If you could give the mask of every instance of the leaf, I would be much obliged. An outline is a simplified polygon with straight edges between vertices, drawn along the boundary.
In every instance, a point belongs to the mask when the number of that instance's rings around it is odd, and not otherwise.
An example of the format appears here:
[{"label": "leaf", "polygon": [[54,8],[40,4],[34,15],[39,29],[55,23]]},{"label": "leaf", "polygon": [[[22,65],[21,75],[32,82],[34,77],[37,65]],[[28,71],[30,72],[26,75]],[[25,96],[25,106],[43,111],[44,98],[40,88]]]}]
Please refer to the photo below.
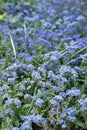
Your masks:
[{"label": "leaf", "polygon": [[28,86],[27,89],[28,90],[30,90],[32,86]]},{"label": "leaf", "polygon": [[87,129],[87,118],[85,118],[85,123]]},{"label": "leaf", "polygon": [[85,123],[84,123],[80,121],[76,121],[76,125],[81,127],[81,128],[85,129],[86,127]]},{"label": "leaf", "polygon": [[30,106],[30,104],[25,104],[23,107],[23,109],[28,109]]},{"label": "leaf", "polygon": [[12,119],[8,118],[7,117],[6,121],[3,121],[2,124],[2,128],[1,126],[2,130],[11,130],[13,126],[12,123]]},{"label": "leaf", "polygon": [[20,110],[20,113],[22,113],[22,115],[26,115],[24,114],[27,113],[30,107],[30,104],[26,104],[22,106]]},{"label": "leaf", "polygon": [[7,14],[5,13],[4,13],[0,15],[0,21],[2,21],[6,18]]},{"label": "leaf", "polygon": [[14,44],[13,39],[11,35],[9,35],[12,46],[15,59],[16,59],[16,50]]},{"label": "leaf", "polygon": [[24,93],[20,92],[15,96],[18,97],[22,97],[24,95],[22,94]]},{"label": "leaf", "polygon": [[19,121],[17,117],[13,117],[12,120],[13,118],[13,124],[18,127],[19,125]]}]

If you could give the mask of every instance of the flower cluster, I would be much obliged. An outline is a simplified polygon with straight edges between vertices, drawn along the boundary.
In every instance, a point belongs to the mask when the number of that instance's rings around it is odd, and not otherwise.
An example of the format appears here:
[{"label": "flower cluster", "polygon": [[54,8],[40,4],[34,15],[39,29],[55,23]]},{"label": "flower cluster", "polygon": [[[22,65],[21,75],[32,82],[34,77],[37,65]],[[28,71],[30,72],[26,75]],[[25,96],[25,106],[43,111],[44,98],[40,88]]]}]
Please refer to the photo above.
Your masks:
[{"label": "flower cluster", "polygon": [[6,16],[3,20],[0,20],[0,129],[3,130],[52,130],[62,129],[69,130],[73,129],[78,130],[87,129],[87,17],[87,7],[86,9],[87,2],[84,0],[47,0],[49,1],[44,0],[40,1],[40,0],[27,1],[22,0],[18,1],[13,0],[8,2],[4,3],[2,10],[6,11]]}]

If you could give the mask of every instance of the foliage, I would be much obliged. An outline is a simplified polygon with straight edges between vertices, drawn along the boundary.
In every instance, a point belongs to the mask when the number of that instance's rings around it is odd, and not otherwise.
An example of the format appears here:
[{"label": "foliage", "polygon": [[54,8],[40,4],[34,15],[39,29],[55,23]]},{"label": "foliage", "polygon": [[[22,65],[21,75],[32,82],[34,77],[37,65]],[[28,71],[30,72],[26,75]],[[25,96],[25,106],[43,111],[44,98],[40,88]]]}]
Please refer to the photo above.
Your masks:
[{"label": "foliage", "polygon": [[2,10],[5,11],[1,14],[0,25],[0,129],[3,130],[64,130],[83,130],[87,129],[87,31],[86,6],[87,2],[83,0],[64,0],[60,1],[52,0],[44,1],[46,0],[38,1],[40,0],[28,1],[16,1],[3,1],[3,5]]}]

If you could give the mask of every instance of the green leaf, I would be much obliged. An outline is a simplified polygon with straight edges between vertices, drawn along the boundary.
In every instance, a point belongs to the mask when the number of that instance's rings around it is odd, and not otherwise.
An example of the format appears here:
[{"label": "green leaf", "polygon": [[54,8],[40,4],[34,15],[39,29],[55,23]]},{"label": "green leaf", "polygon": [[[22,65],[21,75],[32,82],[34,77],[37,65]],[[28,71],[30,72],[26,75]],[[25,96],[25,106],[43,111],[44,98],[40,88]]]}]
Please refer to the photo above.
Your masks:
[{"label": "green leaf", "polygon": [[0,17],[0,21],[2,21],[6,18],[7,14],[5,13],[3,14],[1,14]]},{"label": "green leaf", "polygon": [[24,95],[22,94],[24,93],[20,92],[15,96],[18,97],[22,97]]},{"label": "green leaf", "polygon": [[14,23],[18,21],[20,19],[9,16],[8,18],[10,22]]},{"label": "green leaf", "polygon": [[30,106],[30,104],[25,104],[23,107],[23,109],[28,109]]},{"label": "green leaf", "polygon": [[19,125],[19,121],[17,117],[13,117],[12,120],[13,118],[13,124],[18,127]]},{"label": "green leaf", "polygon": [[30,90],[32,86],[28,86],[27,89],[28,90]]},{"label": "green leaf", "polygon": [[85,119],[85,124],[87,129],[87,116]]},{"label": "green leaf", "polygon": [[76,125],[81,127],[81,128],[85,129],[86,127],[85,123],[84,123],[80,121],[76,121]]},{"label": "green leaf", "polygon": [[1,128],[3,128],[0,130],[12,130],[13,125],[12,124],[12,119],[8,118],[7,117],[6,121],[3,121],[2,124]]}]

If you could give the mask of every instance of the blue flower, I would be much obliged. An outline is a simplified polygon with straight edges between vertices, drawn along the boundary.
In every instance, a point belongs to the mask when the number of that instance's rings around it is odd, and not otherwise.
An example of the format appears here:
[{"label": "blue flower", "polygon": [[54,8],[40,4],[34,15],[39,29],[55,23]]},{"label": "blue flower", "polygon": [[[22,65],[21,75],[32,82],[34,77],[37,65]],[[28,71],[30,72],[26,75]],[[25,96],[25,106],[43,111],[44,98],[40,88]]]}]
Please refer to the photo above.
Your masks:
[{"label": "blue flower", "polygon": [[66,128],[67,126],[66,122],[62,119],[59,119],[58,124],[62,126],[62,128]]},{"label": "blue flower", "polygon": [[42,122],[45,121],[45,117],[44,119],[41,115],[32,115],[31,119],[32,117],[32,122],[34,122],[36,124],[40,123],[42,120]]},{"label": "blue flower", "polygon": [[87,107],[87,98],[83,98],[85,99],[76,100],[80,103],[81,106],[86,107]]},{"label": "blue flower", "polygon": [[41,107],[44,102],[42,99],[38,98],[35,103],[35,105]]},{"label": "blue flower", "polygon": [[54,99],[51,99],[50,102],[52,105],[57,105],[58,102]]},{"label": "blue flower", "polygon": [[8,66],[6,70],[11,70],[16,69],[22,66],[21,65],[19,62],[18,62],[11,64],[9,67]]},{"label": "blue flower", "polygon": [[77,110],[76,109],[76,108],[71,107],[73,108],[68,108],[67,110],[67,114],[71,116],[74,116],[75,115]]},{"label": "blue flower", "polygon": [[9,108],[5,110],[5,114],[8,115],[14,115],[14,111],[10,108]]},{"label": "blue flower", "polygon": [[55,81],[57,78],[53,71],[48,71],[48,78],[51,80]]},{"label": "blue flower", "polygon": [[72,122],[74,122],[76,119],[76,117],[71,116],[67,116],[67,119]]},{"label": "blue flower", "polygon": [[8,98],[5,102],[5,105],[8,106],[12,104],[13,104],[13,99],[12,98]]},{"label": "blue flower", "polygon": [[3,119],[5,118],[5,114],[0,113],[0,118]]},{"label": "blue flower", "polygon": [[8,100],[9,96],[7,93],[3,95],[3,99],[6,99],[7,98]]},{"label": "blue flower", "polygon": [[38,67],[38,69],[42,74],[45,78],[46,76],[46,69],[41,67]]},{"label": "blue flower", "polygon": [[66,95],[72,97],[77,96],[75,97],[80,96],[81,92],[80,89],[77,89],[73,87],[72,89],[66,91]]},{"label": "blue flower", "polygon": [[26,130],[31,128],[31,126],[32,122],[30,121],[31,122],[27,121],[24,123],[23,123],[19,129],[20,130]]},{"label": "blue flower", "polygon": [[13,127],[12,130],[19,130],[21,129],[17,127]]},{"label": "blue flower", "polygon": [[83,15],[79,15],[77,18],[77,21],[84,22],[85,22],[86,19],[85,18]]},{"label": "blue flower", "polygon": [[15,77],[13,78],[17,77],[17,73],[15,72],[13,72],[8,75],[11,77]]},{"label": "blue flower", "polygon": [[83,73],[83,69],[77,66],[74,67],[75,69],[78,73]]},{"label": "blue flower", "polygon": [[50,87],[52,88],[52,89],[55,93],[59,92],[59,87],[55,86]]},{"label": "blue flower", "polygon": [[84,113],[85,112],[87,112],[87,107],[81,107],[80,111]]},{"label": "blue flower", "polygon": [[74,59],[72,59],[71,62],[73,65],[78,65],[78,60]]},{"label": "blue flower", "polygon": [[63,124],[64,122],[64,120],[63,119],[59,119],[58,124]]},{"label": "blue flower", "polygon": [[7,85],[3,85],[2,88],[4,90],[6,90],[10,87]]},{"label": "blue flower", "polygon": [[62,125],[62,127],[63,129],[67,127],[67,124],[64,122]]},{"label": "blue flower", "polygon": [[49,113],[52,118],[56,113],[55,108],[51,108],[50,112]]},{"label": "blue flower", "polygon": [[14,84],[15,82],[15,78],[8,78],[8,82],[11,84]]},{"label": "blue flower", "polygon": [[21,106],[21,102],[18,98],[14,98],[13,101],[15,105],[20,107]]},{"label": "blue flower", "polygon": [[[75,117],[76,112],[77,112],[76,108],[72,107],[71,108],[63,109],[63,112],[61,114],[61,118],[67,118],[69,116],[70,117]],[[72,119],[74,120],[75,118]]]},{"label": "blue flower", "polygon": [[46,81],[45,83],[45,87],[48,88],[50,88],[52,86],[50,81]]},{"label": "blue flower", "polygon": [[38,79],[41,79],[40,73],[34,70],[32,72],[32,78],[40,80]]},{"label": "blue flower", "polygon": [[58,102],[62,102],[64,100],[62,96],[60,95],[56,95],[54,98],[54,99],[60,101]]},{"label": "blue flower", "polygon": [[53,98],[53,99],[50,100],[50,104],[51,103],[54,108],[55,106],[55,109],[59,110],[60,108],[60,104],[57,100]]},{"label": "blue flower", "polygon": [[25,94],[24,97],[24,99],[32,99],[33,97],[29,94]]},{"label": "blue flower", "polygon": [[20,130],[25,130],[31,128],[31,126],[32,122],[36,124],[39,124],[41,122],[45,122],[46,124],[47,120],[40,115],[33,115],[35,114],[28,116],[22,116],[21,118],[26,121],[21,125]]},{"label": "blue flower", "polygon": [[26,90],[25,86],[21,85],[23,86],[19,86],[19,90],[23,91],[22,92]]},{"label": "blue flower", "polygon": [[60,69],[60,74],[63,75],[68,72],[69,73],[70,73],[75,77],[77,78],[78,77],[78,73],[72,68],[69,66],[62,66]]},{"label": "blue flower", "polygon": [[33,79],[32,81],[31,79],[30,84],[33,85],[35,81]]},{"label": "blue flower", "polygon": [[8,74],[7,73],[3,73],[1,76],[1,80],[6,80],[8,76]]},{"label": "blue flower", "polygon": [[35,68],[34,65],[30,64],[29,63],[28,68],[29,70],[33,70]]}]

